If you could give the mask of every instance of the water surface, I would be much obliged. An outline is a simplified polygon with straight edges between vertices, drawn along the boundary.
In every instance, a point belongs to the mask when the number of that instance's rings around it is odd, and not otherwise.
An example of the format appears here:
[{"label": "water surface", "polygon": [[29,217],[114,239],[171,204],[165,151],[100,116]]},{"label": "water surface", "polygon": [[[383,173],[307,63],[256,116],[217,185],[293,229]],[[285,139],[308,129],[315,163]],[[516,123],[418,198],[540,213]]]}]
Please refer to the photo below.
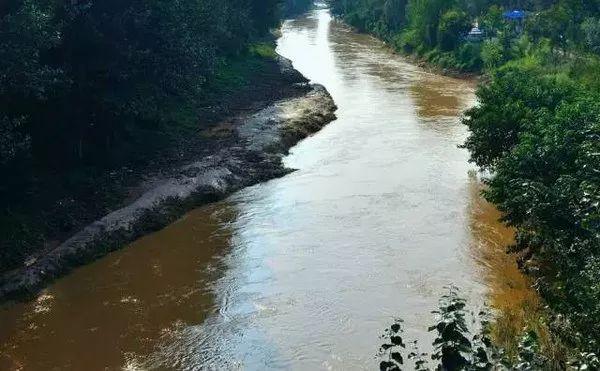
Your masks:
[{"label": "water surface", "polygon": [[427,343],[432,335],[425,332],[444,286],[452,282],[460,287],[474,306],[480,305],[496,281],[510,285],[488,271],[512,234],[497,222],[498,213],[479,198],[479,185],[465,151],[457,147],[466,138],[466,129],[458,122],[461,112],[475,103],[473,82],[437,76],[410,64],[371,37],[355,33],[331,19],[327,9],[319,9],[307,16],[284,23],[278,50],[312,81],[326,85],[339,107],[338,120],[294,148],[284,162],[298,172],[242,191],[222,203],[196,210],[178,222],[55,282],[34,302],[5,307],[0,313],[0,367],[47,370],[54,368],[81,370],[135,368],[182,369],[373,369],[381,331],[397,316],[406,320],[407,335]]}]

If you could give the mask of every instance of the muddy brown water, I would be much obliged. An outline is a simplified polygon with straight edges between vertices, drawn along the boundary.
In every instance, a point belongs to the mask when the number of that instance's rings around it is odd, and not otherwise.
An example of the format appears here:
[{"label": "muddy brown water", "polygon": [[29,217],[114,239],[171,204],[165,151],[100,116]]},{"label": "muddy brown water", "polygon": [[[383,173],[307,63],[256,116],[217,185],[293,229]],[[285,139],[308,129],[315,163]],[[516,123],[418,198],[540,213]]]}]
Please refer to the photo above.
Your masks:
[{"label": "muddy brown water", "polygon": [[[327,9],[318,9],[306,16],[284,23],[278,49],[307,77],[326,86],[339,106],[338,120],[294,148],[284,162],[298,171],[285,177],[241,191],[224,202],[193,211],[174,224],[55,282],[30,303],[4,305],[0,310],[0,369],[46,370],[159,369],[373,369],[381,331],[397,316],[406,320],[407,336],[427,343],[432,337],[426,330],[445,284],[456,283],[474,307],[505,289],[528,291],[526,283],[503,254],[503,246],[510,242],[512,233],[497,222],[498,213],[479,197],[480,186],[466,152],[458,147],[467,134],[459,122],[461,112],[475,103],[473,82],[438,76],[411,65],[371,37],[355,33],[331,19]],[[509,268],[498,269],[499,260]]]}]

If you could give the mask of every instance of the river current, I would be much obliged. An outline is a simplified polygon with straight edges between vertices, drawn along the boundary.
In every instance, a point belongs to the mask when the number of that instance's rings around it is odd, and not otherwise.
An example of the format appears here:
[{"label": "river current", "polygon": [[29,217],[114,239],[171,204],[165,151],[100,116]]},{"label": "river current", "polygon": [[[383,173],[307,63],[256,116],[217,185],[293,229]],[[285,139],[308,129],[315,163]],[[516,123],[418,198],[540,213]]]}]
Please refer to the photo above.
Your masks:
[{"label": "river current", "polygon": [[398,317],[405,319],[406,337],[418,339],[426,351],[433,335],[426,331],[445,285],[457,284],[473,308],[478,308],[497,288],[490,267],[501,259],[503,246],[510,242],[511,232],[497,222],[498,213],[480,198],[476,168],[468,162],[468,153],[458,147],[468,134],[460,122],[460,114],[475,103],[474,82],[439,76],[412,65],[372,37],[356,33],[330,16],[329,10],[322,8],[284,24],[277,51],[293,61],[295,67],[313,82],[325,85],[338,105],[337,120],[292,149],[284,164],[298,170],[288,176],[242,190],[223,202],[197,209],[162,231],[146,237],[53,283],[30,303],[13,304],[0,309],[0,369],[48,370],[53,369],[93,370],[110,369],[299,369],[375,369],[380,333]]}]

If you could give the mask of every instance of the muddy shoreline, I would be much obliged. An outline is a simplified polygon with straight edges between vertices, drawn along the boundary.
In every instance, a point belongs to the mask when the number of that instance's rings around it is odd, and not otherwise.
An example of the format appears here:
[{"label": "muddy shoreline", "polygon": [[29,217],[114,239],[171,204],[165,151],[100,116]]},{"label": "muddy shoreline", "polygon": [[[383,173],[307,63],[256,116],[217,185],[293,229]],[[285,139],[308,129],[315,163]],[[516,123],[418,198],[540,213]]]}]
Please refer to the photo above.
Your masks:
[{"label": "muddy shoreline", "polygon": [[157,174],[140,179],[136,192],[128,204],[91,223],[52,249],[29,259],[24,266],[3,274],[0,278],[0,302],[9,299],[22,298],[34,294],[47,283],[67,273],[73,268],[88,263],[124,246],[142,236],[162,228],[176,220],[186,212],[201,205],[219,200],[242,188],[284,175],[292,171],[283,167],[282,158],[294,144],[315,132],[335,119],[335,103],[324,87],[307,83],[292,66],[290,61],[280,57],[279,64],[282,77],[287,79],[290,89],[283,96],[275,96],[272,101],[253,102],[244,112],[223,120],[212,128],[211,136],[217,136],[209,150],[199,156],[193,153],[169,170],[164,169]]}]

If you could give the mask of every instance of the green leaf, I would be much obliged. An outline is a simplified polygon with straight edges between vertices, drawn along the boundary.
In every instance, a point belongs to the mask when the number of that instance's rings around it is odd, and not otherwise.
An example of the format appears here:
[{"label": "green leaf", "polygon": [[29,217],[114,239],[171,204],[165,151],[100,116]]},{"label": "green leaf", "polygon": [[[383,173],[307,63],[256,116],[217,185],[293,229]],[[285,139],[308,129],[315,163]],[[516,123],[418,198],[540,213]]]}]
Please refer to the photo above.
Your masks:
[{"label": "green leaf", "polygon": [[402,365],[403,363],[403,358],[401,354],[402,353],[397,352],[393,352],[392,354],[391,352],[391,358],[398,363]]},{"label": "green leaf", "polygon": [[402,337],[398,336],[392,336],[390,339],[392,343],[393,344],[398,346],[405,347]]}]

